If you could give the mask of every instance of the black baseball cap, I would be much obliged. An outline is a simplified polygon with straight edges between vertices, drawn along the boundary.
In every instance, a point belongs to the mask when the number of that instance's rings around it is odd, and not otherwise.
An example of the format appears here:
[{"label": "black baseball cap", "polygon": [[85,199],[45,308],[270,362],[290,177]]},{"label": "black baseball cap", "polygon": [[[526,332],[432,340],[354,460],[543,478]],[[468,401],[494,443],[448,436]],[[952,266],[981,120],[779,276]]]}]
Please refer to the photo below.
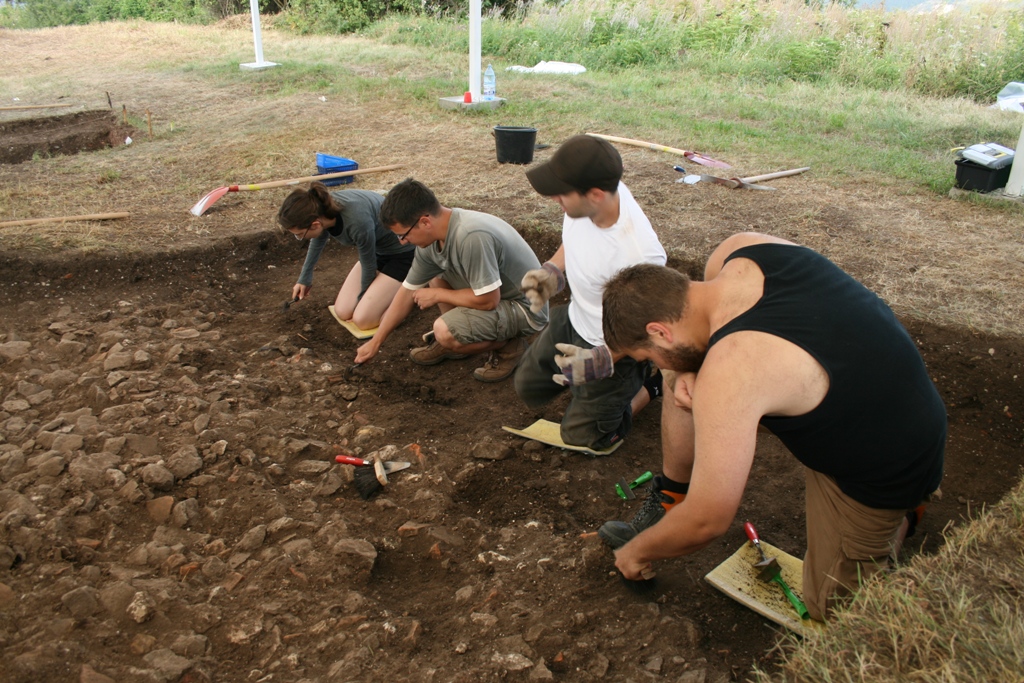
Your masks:
[{"label": "black baseball cap", "polygon": [[623,170],[621,157],[612,144],[605,140],[588,135],[577,135],[566,140],[553,155],[550,160],[526,172],[527,177],[534,189],[543,196],[566,194],[574,191],[583,193],[597,186],[612,192],[621,179]]}]

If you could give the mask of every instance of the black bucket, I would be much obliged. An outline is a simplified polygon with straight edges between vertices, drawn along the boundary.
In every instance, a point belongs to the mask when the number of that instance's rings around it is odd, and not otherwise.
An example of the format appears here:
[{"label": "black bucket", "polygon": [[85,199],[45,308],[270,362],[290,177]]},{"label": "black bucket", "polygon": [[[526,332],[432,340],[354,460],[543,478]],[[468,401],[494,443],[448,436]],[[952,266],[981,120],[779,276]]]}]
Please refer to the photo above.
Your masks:
[{"label": "black bucket", "polygon": [[497,159],[498,163],[527,164],[532,162],[536,139],[537,129],[528,127],[494,126],[493,133],[495,138]]}]

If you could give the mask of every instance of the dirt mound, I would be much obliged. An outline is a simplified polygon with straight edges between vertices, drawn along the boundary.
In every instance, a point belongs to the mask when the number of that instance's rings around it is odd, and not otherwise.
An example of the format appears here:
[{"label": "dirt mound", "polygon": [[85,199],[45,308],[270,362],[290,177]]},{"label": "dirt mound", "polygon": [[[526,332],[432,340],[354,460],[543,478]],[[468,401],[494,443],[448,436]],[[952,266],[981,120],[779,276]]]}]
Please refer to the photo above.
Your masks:
[{"label": "dirt mound", "polygon": [[[357,342],[336,325],[325,307],[354,261],[352,252],[328,248],[318,269],[318,296],[281,311],[305,251],[293,240],[266,233],[221,243],[216,249],[133,262],[100,258],[0,263],[0,332],[0,636],[4,681],[75,680],[93,670],[119,681],[318,680],[478,681],[482,676],[513,679],[726,681],[741,679],[777,637],[772,625],[707,586],[701,577],[743,542],[742,521],[753,520],[767,540],[797,555],[803,551],[802,476],[796,461],[770,436],[762,437],[746,497],[733,528],[721,541],[692,557],[659,564],[659,589],[644,598],[624,589],[612,571],[610,556],[595,540],[582,536],[607,519],[629,517],[634,508],[613,493],[616,480],[659,468],[657,407],[639,414],[634,432],[613,457],[595,460],[517,439],[501,431],[501,424],[524,426],[538,417],[520,405],[510,384],[483,385],[470,378],[481,357],[424,369],[406,359],[433,318],[415,312],[368,367],[350,368]],[[1013,375],[1023,353],[1022,343],[911,325],[951,412],[951,430],[943,501],[931,507],[916,538],[926,550],[936,547],[938,531],[979,504],[994,502],[1012,484],[1022,435],[1003,409],[1018,390]],[[410,461],[413,465],[367,502],[351,484],[353,468],[332,462],[340,451]],[[543,415],[558,420],[560,404]]]},{"label": "dirt mound", "polygon": [[83,111],[57,116],[47,116],[0,123],[0,164],[14,164],[29,160],[36,156],[70,155],[85,151],[93,151],[125,144],[125,139],[135,133],[134,129],[120,121],[117,114],[111,111]]}]

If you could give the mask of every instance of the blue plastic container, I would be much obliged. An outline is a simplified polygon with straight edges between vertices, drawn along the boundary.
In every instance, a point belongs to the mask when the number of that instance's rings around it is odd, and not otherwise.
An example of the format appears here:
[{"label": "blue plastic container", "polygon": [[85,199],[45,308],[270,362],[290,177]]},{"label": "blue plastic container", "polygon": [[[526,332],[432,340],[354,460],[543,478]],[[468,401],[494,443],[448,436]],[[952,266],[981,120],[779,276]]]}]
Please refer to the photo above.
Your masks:
[{"label": "blue plastic container", "polygon": [[[351,159],[320,153],[316,153],[316,162],[318,174],[325,174],[357,170],[358,168],[358,163]],[[322,181],[325,186],[334,186],[351,183],[353,182],[355,176],[348,176]]]}]

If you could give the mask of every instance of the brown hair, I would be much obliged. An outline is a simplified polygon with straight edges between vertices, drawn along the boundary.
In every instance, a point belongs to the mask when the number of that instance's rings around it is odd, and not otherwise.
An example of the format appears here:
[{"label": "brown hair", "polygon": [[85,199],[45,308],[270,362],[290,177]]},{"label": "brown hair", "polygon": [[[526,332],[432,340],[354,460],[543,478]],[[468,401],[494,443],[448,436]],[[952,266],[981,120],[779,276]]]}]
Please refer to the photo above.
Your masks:
[{"label": "brown hair", "polygon": [[626,352],[630,350],[649,347],[651,343],[646,327],[649,322],[671,323],[679,320],[684,312],[690,280],[686,275],[667,267],[648,264],[638,264],[621,270],[606,283],[603,295],[603,331],[605,344],[614,352]]},{"label": "brown hair", "polygon": [[342,209],[337,205],[325,186],[319,182],[312,182],[308,190],[295,189],[286,197],[279,210],[277,220],[281,228],[286,231],[290,229],[306,230],[318,218],[328,218],[339,219]]},{"label": "brown hair", "polygon": [[414,224],[424,215],[438,216],[442,207],[433,192],[422,183],[411,178],[407,178],[390,189],[383,202],[380,211],[382,225],[388,228],[396,224],[408,228]]}]

